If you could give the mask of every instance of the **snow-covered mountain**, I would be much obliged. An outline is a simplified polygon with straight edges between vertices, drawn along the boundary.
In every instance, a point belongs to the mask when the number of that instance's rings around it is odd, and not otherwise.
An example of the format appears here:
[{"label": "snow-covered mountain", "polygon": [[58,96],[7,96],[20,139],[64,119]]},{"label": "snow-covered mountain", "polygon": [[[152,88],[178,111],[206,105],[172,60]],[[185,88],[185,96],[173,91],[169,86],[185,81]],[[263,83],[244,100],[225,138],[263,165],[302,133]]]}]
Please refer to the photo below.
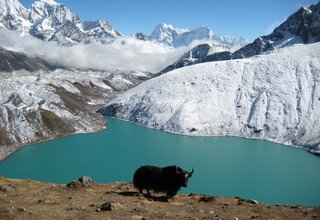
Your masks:
[{"label": "snow-covered mountain", "polygon": [[308,45],[301,44],[277,50],[275,52],[247,59],[204,63],[181,68],[147,81],[132,89],[115,99],[99,110],[103,114],[130,121],[147,127],[159,129],[175,133],[189,135],[237,136],[251,138],[264,139],[285,144],[302,147],[314,153],[320,154],[320,97],[320,42]]},{"label": "snow-covered mountain", "polygon": [[272,51],[281,48],[293,45],[299,43],[304,43],[306,44],[320,41],[320,1],[318,4],[307,7],[302,7],[274,30],[270,35],[259,37],[252,42],[239,49],[234,52],[227,50],[221,52],[217,51],[216,53],[209,53],[196,59],[196,60],[185,62],[185,57],[189,54],[200,53],[204,55],[202,47],[197,46],[187,52],[181,58],[158,73],[158,75],[172,70],[178,68],[199,63],[226,60],[248,58],[260,54]]},{"label": "snow-covered mountain", "polygon": [[13,30],[19,31],[21,33],[25,33],[28,28],[30,28],[31,24],[29,20],[29,11],[22,6],[18,1],[19,0],[0,0],[0,28],[7,28]]},{"label": "snow-covered mountain", "polygon": [[28,33],[43,40],[50,41],[55,41],[62,45],[73,45],[79,43],[83,43],[106,44],[122,35],[114,29],[105,21],[93,21],[82,22],[79,17],[79,16],[62,4],[58,3],[53,0],[39,0],[33,3],[30,9],[26,9],[20,4],[18,0],[0,0],[0,27],[6,28],[12,30],[16,30],[22,34],[26,34]]},{"label": "snow-covered mountain", "polygon": [[163,23],[161,23],[154,29],[152,33],[149,37],[150,39],[164,44],[168,46],[177,47],[186,46],[190,45],[193,41],[197,40],[201,41],[210,41],[216,44],[220,44],[228,46],[234,48],[238,48],[242,47],[248,43],[244,38],[240,37],[219,36],[207,27],[205,26],[201,26],[193,30],[175,28],[171,25]]},{"label": "snow-covered mountain", "polygon": [[225,51],[223,52],[229,53],[231,50],[231,48],[223,45],[220,45],[211,43],[204,43],[206,44],[201,44],[193,48],[189,51],[184,54],[181,58],[172,64],[168,66],[160,72],[154,76],[156,76],[168,72],[181,67],[192,65],[196,63],[202,63],[205,58],[212,54],[214,54]]},{"label": "snow-covered mountain", "polygon": [[136,71],[115,70],[101,71],[88,71],[57,69],[53,71],[45,71],[39,70],[32,72],[22,70],[10,72],[6,72],[0,71],[1,80],[0,89],[0,160],[1,160],[24,145],[76,133],[91,132],[102,130],[105,126],[105,119],[99,114],[95,113],[98,104],[112,100],[118,94],[123,92],[149,78],[150,74],[146,72]]}]

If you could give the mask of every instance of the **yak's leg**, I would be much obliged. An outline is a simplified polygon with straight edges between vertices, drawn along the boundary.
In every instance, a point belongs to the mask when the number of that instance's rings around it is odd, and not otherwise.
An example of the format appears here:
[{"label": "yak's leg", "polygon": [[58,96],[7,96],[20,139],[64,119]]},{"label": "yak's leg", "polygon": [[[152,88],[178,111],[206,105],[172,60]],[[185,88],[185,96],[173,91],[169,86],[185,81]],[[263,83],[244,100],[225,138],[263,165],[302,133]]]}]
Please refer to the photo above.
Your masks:
[{"label": "yak's leg", "polygon": [[177,193],[179,191],[175,189],[171,189],[166,192],[166,196],[169,198],[173,198]]}]

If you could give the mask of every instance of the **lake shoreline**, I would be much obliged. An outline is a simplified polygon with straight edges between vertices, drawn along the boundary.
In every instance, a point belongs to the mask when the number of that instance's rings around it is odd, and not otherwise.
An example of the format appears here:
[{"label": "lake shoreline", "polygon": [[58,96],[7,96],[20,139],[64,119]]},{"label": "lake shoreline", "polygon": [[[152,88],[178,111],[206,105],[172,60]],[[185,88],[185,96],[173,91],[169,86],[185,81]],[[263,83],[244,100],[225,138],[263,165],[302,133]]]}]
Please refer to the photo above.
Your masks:
[{"label": "lake shoreline", "polygon": [[231,137],[247,139],[252,140],[265,141],[277,144],[285,145],[283,146],[288,147],[304,150],[311,154],[315,156],[320,156],[320,150],[318,151],[311,150],[305,147],[301,146],[288,144],[289,143],[278,142],[272,139],[261,139],[253,137],[235,136],[221,135],[223,136],[214,135],[216,136],[210,135],[191,135],[183,134],[175,132],[168,130],[163,129],[159,129],[152,127],[148,127],[132,121],[120,118],[118,118],[110,116],[104,116],[106,117],[113,118],[113,119],[122,121],[136,125],[140,127],[154,130],[159,131],[165,132],[171,134],[189,137]]},{"label": "lake shoreline", "polygon": [[36,141],[25,144],[14,145],[2,146],[0,157],[0,163],[8,158],[12,155],[17,152],[21,149],[32,145],[38,144],[49,141],[52,141],[75,135],[88,134],[98,133],[104,130],[108,129],[105,122],[104,124],[106,125],[102,126],[96,130],[88,132],[78,132],[66,134],[56,137],[52,137],[45,139],[36,140]]},{"label": "lake shoreline", "polygon": [[[89,132],[78,132],[62,135],[58,137],[51,137],[47,139],[37,140],[37,141],[25,144],[15,145],[2,146],[0,157],[0,162],[3,161],[9,157],[16,152],[25,147],[27,147],[31,145],[37,144],[48,141],[51,141],[63,138],[74,135],[97,133],[102,131],[106,129],[108,129],[107,124],[108,117],[104,116],[104,126],[100,126],[97,130]],[[297,146],[279,142],[272,140],[260,139],[251,137],[233,136],[221,136],[199,135],[191,135],[181,134],[166,130],[161,130],[156,128],[150,127],[146,127],[140,124],[134,122],[119,118],[111,117],[109,117],[114,119],[134,124],[140,127],[166,132],[172,134],[190,137],[235,137],[239,138],[257,140],[262,141],[266,141],[278,144],[281,144],[287,147],[291,147],[304,150],[313,155],[319,157],[320,155],[320,151],[314,151],[301,146]]]}]

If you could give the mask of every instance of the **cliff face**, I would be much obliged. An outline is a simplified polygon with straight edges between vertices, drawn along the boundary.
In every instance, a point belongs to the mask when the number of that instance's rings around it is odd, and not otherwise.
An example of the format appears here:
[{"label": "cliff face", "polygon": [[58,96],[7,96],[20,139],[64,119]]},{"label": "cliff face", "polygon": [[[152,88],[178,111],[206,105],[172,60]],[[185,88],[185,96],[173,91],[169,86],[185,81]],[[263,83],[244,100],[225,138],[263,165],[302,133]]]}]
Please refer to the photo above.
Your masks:
[{"label": "cliff face", "polygon": [[320,207],[306,207],[295,205],[270,205],[260,204],[253,200],[247,200],[237,197],[231,198],[193,194],[185,195],[179,194],[173,199],[168,200],[161,194],[157,194],[146,197],[137,193],[131,184],[126,183],[101,184],[93,182],[82,184],[78,181],[73,181],[74,184],[62,185],[27,180],[7,179],[0,176],[0,218],[3,219],[256,219],[318,219],[320,216]]}]

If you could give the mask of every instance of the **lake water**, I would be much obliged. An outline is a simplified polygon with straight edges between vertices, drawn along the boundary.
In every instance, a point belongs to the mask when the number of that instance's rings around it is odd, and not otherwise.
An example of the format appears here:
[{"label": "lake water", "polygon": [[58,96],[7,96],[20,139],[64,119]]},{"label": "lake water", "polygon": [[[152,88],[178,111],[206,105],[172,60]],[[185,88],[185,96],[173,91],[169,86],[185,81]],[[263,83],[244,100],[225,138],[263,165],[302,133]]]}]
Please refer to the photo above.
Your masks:
[{"label": "lake water", "polygon": [[134,171],[142,165],[148,164],[162,166],[176,164],[187,170],[194,166],[195,170],[194,176],[190,179],[188,188],[184,188],[179,193],[203,193],[221,196],[239,196],[243,198],[254,199],[264,203],[273,204],[287,204],[320,205],[320,158],[313,155],[303,150],[263,141],[229,137],[193,137],[181,136],[141,127],[130,123],[108,118],[108,129],[99,133],[75,135],[26,147],[11,156],[0,164],[0,175],[10,178],[24,178],[57,183],[67,183],[84,175],[90,176],[95,181],[107,183],[118,181],[131,181]]}]

